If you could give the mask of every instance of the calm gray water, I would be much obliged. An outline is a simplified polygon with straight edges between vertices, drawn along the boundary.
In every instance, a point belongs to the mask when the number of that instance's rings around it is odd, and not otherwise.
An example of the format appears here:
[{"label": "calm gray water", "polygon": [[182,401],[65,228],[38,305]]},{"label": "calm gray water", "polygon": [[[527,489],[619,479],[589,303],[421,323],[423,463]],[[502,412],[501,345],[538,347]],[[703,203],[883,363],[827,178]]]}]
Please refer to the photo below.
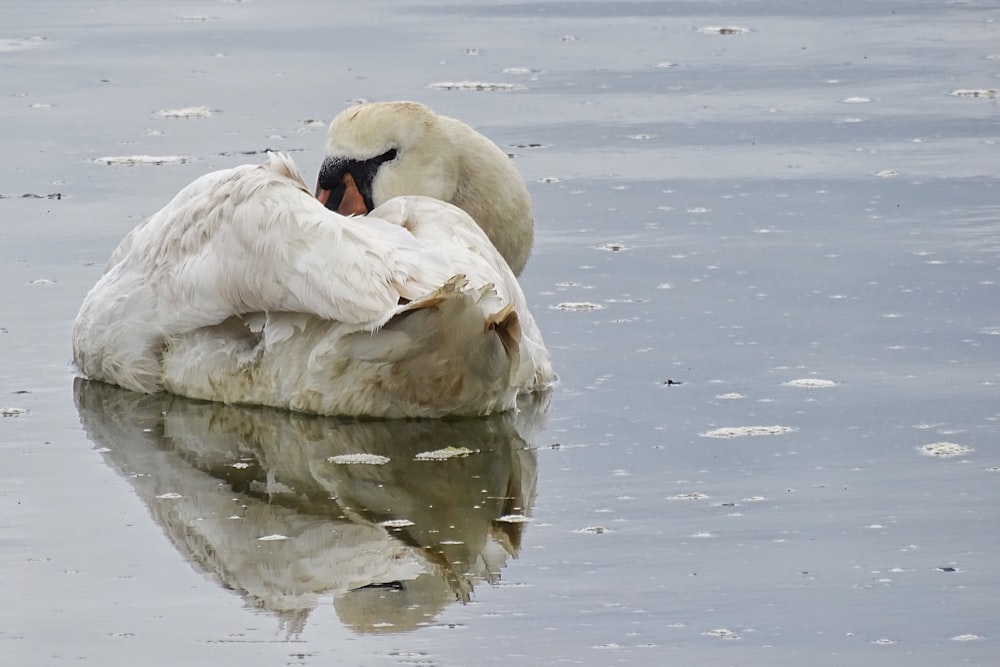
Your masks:
[{"label": "calm gray water", "polygon": [[[0,457],[0,659],[10,665],[464,665],[477,664],[896,665],[993,664],[1000,652],[1000,188],[999,181],[1000,6],[986,1],[705,2],[315,3],[299,0],[109,2],[8,0],[0,11],[0,133],[7,158],[0,174]],[[548,400],[491,420],[411,424],[345,422],[134,395],[77,380],[70,369],[69,329],[77,307],[120,237],[200,173],[260,159],[264,149],[289,151],[308,175],[319,166],[326,120],[357,100],[414,99],[475,125],[513,155],[537,202],[538,245],[522,281],[562,379]],[[415,462],[415,454],[450,446],[480,450],[466,458]],[[391,458],[385,466],[344,464],[336,457],[360,453]],[[134,155],[165,164],[107,164]]]}]

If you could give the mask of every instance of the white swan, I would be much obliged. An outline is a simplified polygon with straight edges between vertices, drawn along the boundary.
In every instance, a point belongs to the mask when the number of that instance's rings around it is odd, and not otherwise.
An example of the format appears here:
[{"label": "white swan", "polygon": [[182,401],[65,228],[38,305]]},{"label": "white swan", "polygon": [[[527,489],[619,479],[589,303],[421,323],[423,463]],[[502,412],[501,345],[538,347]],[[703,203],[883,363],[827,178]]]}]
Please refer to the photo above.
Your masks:
[{"label": "white swan", "polygon": [[[85,375],[139,392],[166,392],[229,403],[267,405],[320,414],[389,417],[431,417],[487,414],[514,408],[518,393],[544,390],[554,379],[549,355],[511,268],[473,219],[456,206],[423,196],[396,197],[380,204],[385,192],[429,192],[446,195],[440,183],[452,173],[442,167],[441,153],[461,151],[440,132],[407,133],[414,112],[435,118],[425,107],[403,103],[375,106],[378,119],[355,130],[343,117],[365,112],[350,108],[332,123],[329,145],[352,149],[348,157],[328,156],[320,175],[319,199],[312,196],[294,164],[284,155],[270,155],[267,162],[211,173],[196,180],[122,241],[82,306],[73,327],[74,361]],[[507,193],[493,203],[526,199],[523,182],[500,150],[495,149],[476,160],[458,159],[462,167],[454,193],[489,191]],[[514,244],[513,261],[528,255],[532,227],[529,217],[515,233],[494,232]],[[352,198],[373,209],[366,217],[346,217],[328,209],[350,207]],[[491,215],[480,224],[503,224],[503,216]],[[473,130],[444,120],[465,135]],[[349,166],[336,177],[336,164]]]}]

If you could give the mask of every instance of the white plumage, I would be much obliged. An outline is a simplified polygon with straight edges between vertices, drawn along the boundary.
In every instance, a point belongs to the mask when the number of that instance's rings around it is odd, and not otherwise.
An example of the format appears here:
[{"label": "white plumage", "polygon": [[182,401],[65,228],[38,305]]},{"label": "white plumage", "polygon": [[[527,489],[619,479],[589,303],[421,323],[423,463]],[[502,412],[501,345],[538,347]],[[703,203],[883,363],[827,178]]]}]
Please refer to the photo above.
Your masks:
[{"label": "white plumage", "polygon": [[[74,360],[87,376],[140,392],[167,391],[191,397],[232,403],[266,405],[314,413],[398,417],[486,414],[514,408],[517,393],[543,390],[553,379],[550,359],[514,274],[475,220],[454,205],[421,196],[393,197],[362,217],[345,217],[327,209],[311,194],[291,159],[273,153],[264,164],[244,166],[204,175],[178,193],[168,205],[130,233],[114,252],[103,275],[85,299],[73,328]],[[401,148],[399,159],[382,170],[406,165],[407,155]],[[495,188],[524,189],[518,177],[517,183],[494,183]]]}]

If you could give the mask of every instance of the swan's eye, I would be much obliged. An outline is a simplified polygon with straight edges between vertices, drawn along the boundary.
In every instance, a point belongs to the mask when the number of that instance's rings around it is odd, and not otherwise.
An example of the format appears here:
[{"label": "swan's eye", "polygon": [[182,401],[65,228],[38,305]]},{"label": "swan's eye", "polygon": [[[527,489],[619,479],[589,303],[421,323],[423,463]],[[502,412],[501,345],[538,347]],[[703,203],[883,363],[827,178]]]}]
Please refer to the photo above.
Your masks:
[{"label": "swan's eye", "polygon": [[386,152],[379,156],[374,159],[375,164],[381,164],[392,160],[396,158],[398,151],[394,147]]}]

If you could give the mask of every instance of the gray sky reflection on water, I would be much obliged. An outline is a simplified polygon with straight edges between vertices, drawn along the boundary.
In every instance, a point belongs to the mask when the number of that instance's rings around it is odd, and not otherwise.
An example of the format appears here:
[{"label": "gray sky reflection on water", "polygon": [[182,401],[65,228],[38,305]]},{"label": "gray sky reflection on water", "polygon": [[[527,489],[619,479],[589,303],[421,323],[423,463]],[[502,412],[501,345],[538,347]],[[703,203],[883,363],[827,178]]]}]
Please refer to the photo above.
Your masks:
[{"label": "gray sky reflection on water", "polygon": [[[990,3],[586,2],[341,4],[254,2],[7,3],[0,38],[7,165],[0,180],[0,278],[5,288],[0,338],[0,443],[6,464],[0,478],[0,569],[8,602],[0,614],[0,656],[12,664],[134,664],[330,664],[564,664],[989,664],[999,651],[998,532],[1000,332],[997,295],[1000,243],[997,172],[998,9]],[[369,504],[434,504],[380,473],[348,480],[365,513],[335,517],[320,490],[336,481],[326,460],[255,450],[258,458],[285,467],[279,476],[210,459],[235,448],[185,411],[141,425],[143,410],[78,412],[69,368],[69,324],[119,238],[202,172],[260,159],[265,148],[289,151],[309,178],[320,163],[325,122],[354,99],[416,99],[477,126],[513,155],[536,200],[536,250],[522,281],[562,377],[545,414],[525,432],[501,423],[474,436],[494,442],[490,456],[451,465],[478,467],[484,488],[460,485],[453,518],[439,507],[405,536],[380,528]],[[319,540],[263,541],[208,529],[235,497],[261,519]],[[467,507],[473,494],[523,491],[531,522],[498,527]],[[399,566],[396,579],[423,583],[343,593],[351,564]],[[350,530],[373,559],[331,558],[323,540]],[[326,581],[301,613],[274,610],[303,591],[280,581]],[[179,157],[162,165],[108,166],[104,157]],[[306,423],[278,418],[257,426],[312,437]],[[137,435],[108,444],[93,428],[137,428]],[[467,539],[443,539],[426,526],[465,529]],[[317,485],[300,498],[275,482]],[[198,117],[178,118],[161,112],[194,107]],[[454,566],[433,563],[429,543]]]}]

